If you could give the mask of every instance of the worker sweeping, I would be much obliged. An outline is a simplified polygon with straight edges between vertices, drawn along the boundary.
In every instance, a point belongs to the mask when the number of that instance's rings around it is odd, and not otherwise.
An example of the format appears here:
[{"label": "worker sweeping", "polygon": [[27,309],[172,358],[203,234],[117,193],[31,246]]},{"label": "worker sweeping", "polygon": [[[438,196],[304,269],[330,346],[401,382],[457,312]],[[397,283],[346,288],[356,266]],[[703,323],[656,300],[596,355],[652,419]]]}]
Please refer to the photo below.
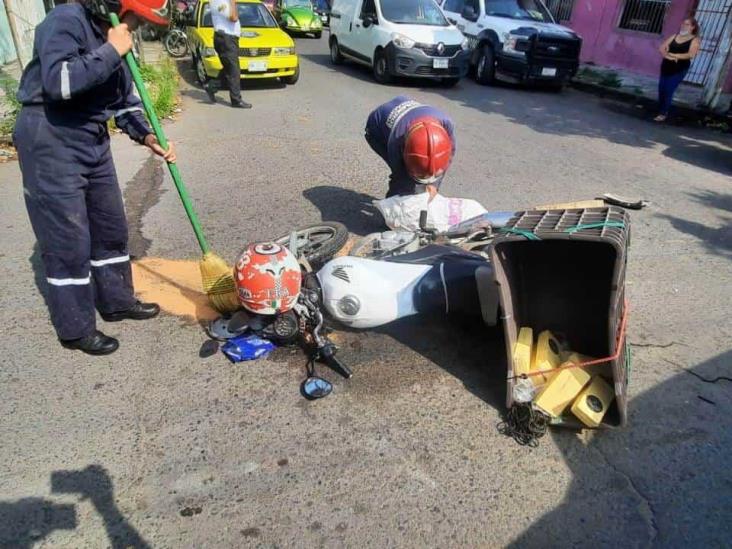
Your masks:
[{"label": "worker sweeping", "polygon": [[[161,147],[145,120],[139,99],[134,94],[129,72],[121,59],[132,47],[131,31],[143,20],[160,25],[168,24],[167,0],[83,0],[54,8],[36,29],[33,58],[24,71],[17,96],[22,105],[13,136],[20,160],[27,211],[41,251],[48,288],[47,300],[52,322],[63,346],[95,355],[110,354],[118,348],[119,342],[96,329],[95,308],[106,321],[150,319],[160,312],[157,304],[139,302],[134,295],[128,251],[128,234],[123,202],[112,159],[107,122],[113,116],[117,126],[131,138],[171,162],[176,159],[172,144],[166,151]],[[107,14],[117,12],[123,21],[120,26],[111,29]]]},{"label": "worker sweeping", "polygon": [[387,164],[391,170],[387,198],[397,195],[404,196],[427,191],[431,197],[435,196],[455,153],[454,126],[448,116],[437,109],[417,102],[405,96],[399,96],[375,109],[368,117],[365,132],[365,137],[370,146]]}]

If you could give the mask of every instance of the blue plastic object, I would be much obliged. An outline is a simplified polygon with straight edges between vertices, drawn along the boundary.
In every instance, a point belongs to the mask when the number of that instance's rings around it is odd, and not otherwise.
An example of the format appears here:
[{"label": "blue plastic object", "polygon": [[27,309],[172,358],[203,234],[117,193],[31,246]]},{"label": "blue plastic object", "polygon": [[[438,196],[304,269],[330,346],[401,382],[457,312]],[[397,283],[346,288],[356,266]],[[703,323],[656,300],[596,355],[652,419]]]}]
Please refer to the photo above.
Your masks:
[{"label": "blue plastic object", "polygon": [[264,339],[252,334],[234,337],[228,340],[222,347],[222,352],[233,362],[238,362],[258,359],[268,355],[276,346],[268,340]]}]

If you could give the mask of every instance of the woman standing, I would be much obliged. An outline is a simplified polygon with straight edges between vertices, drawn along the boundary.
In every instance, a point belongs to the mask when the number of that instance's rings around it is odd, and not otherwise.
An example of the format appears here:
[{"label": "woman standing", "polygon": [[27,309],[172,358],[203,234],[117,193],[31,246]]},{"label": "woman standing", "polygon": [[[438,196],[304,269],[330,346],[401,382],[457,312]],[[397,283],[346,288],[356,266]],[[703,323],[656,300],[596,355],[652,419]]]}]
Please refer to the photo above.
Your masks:
[{"label": "woman standing", "polygon": [[679,32],[665,40],[659,49],[663,57],[661,68],[661,74],[659,82],[659,113],[654,120],[658,122],[666,121],[672,102],[673,96],[677,88],[684,78],[690,67],[691,61],[696,55],[700,47],[699,32],[699,26],[696,20],[690,16],[682,22]]}]

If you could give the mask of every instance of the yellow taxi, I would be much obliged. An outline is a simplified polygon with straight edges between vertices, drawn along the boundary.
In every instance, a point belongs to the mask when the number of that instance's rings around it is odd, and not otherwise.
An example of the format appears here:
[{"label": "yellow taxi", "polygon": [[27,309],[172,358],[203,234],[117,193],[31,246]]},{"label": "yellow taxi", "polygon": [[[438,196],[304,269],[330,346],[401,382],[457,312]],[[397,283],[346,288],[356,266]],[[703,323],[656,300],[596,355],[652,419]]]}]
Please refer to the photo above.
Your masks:
[{"label": "yellow taxi", "polygon": [[[239,62],[242,79],[253,79],[278,78],[286,84],[295,84],[299,77],[299,62],[296,53],[293,39],[281,29],[266,6],[258,0],[237,0],[241,32],[239,43]],[[199,0],[189,18],[186,31],[198,80],[204,85],[208,79],[217,78],[223,67],[213,47],[214,33],[209,0]]]}]

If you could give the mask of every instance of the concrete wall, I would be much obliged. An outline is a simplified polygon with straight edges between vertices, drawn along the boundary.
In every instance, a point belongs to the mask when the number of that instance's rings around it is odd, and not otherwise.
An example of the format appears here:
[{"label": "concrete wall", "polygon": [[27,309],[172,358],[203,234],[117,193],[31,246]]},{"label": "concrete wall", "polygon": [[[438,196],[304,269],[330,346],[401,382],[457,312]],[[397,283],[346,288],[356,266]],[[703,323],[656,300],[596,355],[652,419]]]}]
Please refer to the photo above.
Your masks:
[{"label": "concrete wall", "polygon": [[[16,15],[15,22],[22,48],[20,55],[26,63],[32,56],[34,32],[35,27],[45,18],[45,11],[43,0],[13,0],[13,8]],[[0,64],[4,64],[16,59],[16,53],[7,17],[4,0],[0,0]]]}]

